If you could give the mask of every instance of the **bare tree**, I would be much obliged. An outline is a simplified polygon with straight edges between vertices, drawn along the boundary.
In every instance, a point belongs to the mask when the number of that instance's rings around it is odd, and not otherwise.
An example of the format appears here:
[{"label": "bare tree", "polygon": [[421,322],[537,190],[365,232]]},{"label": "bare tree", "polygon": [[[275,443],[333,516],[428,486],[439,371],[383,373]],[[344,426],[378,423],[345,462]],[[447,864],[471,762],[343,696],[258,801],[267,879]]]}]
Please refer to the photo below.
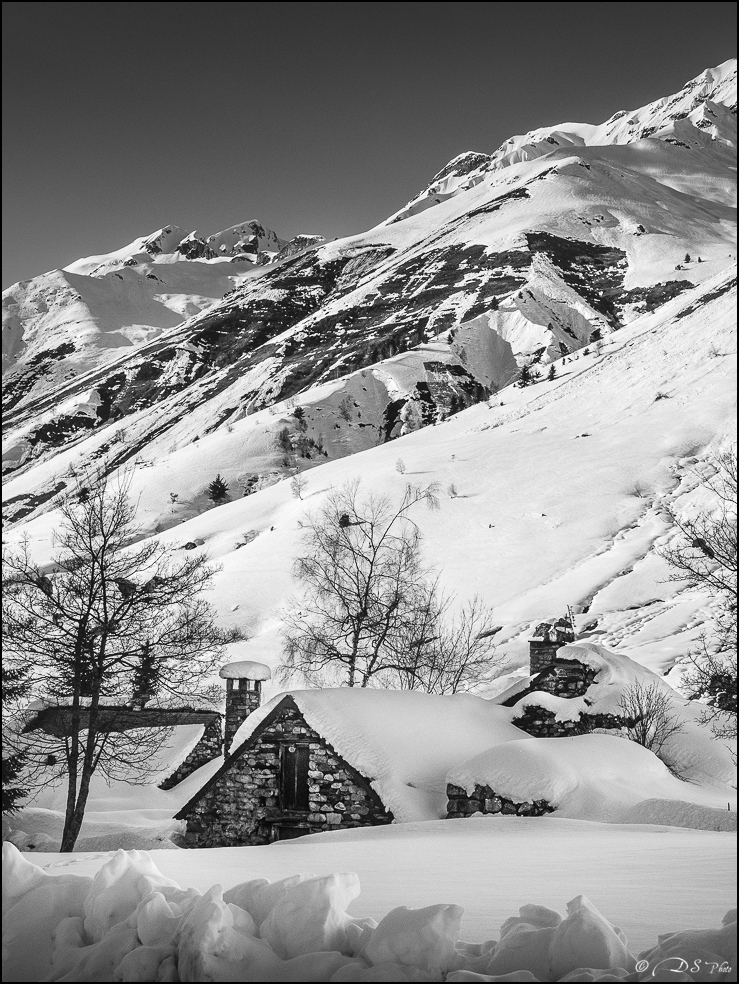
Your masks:
[{"label": "bare tree", "polygon": [[283,678],[298,673],[313,683],[344,681],[350,686],[380,685],[445,694],[472,688],[489,675],[500,660],[494,660],[492,612],[476,597],[453,618],[454,598],[441,592],[437,576],[420,561],[420,532],[408,512],[421,501],[437,509],[437,488],[407,485],[400,504],[394,507],[386,497],[362,496],[356,481],[333,494],[322,511],[308,520],[303,545],[305,549],[293,569],[304,590],[303,597],[295,600],[286,618]]},{"label": "bare tree", "polygon": [[477,596],[468,601],[456,615],[452,614],[455,598],[442,592],[437,581],[420,586],[417,606],[395,639],[398,667],[393,680],[403,689],[418,689],[430,693],[445,694],[474,689],[493,675],[505,663],[505,657],[496,653],[493,639],[497,628],[494,624],[492,610]]},{"label": "bare tree", "polygon": [[662,555],[674,570],[673,580],[686,580],[693,586],[708,588],[712,594],[725,596],[727,606],[736,611],[737,589],[737,452],[734,448],[713,454],[708,463],[713,473],[708,479],[700,477],[705,488],[709,490],[714,501],[712,508],[701,510],[695,517],[684,517],[673,509],[669,510],[670,519],[683,536],[662,551]]},{"label": "bare tree", "polygon": [[104,478],[87,478],[61,505],[63,523],[55,538],[57,550],[52,570],[43,570],[31,557],[27,541],[20,550],[3,557],[3,638],[6,658],[11,666],[33,666],[33,691],[49,708],[52,723],[44,730],[28,734],[28,754],[48,780],[50,769],[67,780],[67,799],[61,851],[71,851],[80,832],[93,774],[141,782],[157,763],[151,758],[167,737],[166,729],[130,726],[137,709],[149,700],[154,706],[180,705],[198,696],[203,675],[215,667],[223,643],[235,637],[216,628],[212,609],[202,596],[214,573],[202,554],[170,563],[161,544],[150,540],[136,546],[139,533],[129,492],[130,478],[111,488]]},{"label": "bare tree", "polygon": [[419,529],[408,513],[422,501],[432,508],[438,508],[437,490],[433,485],[422,489],[408,484],[399,504],[393,506],[388,498],[361,494],[358,480],[332,493],[320,513],[308,517],[303,538],[304,553],[295,561],[293,572],[303,589],[303,597],[293,601],[285,618],[283,678],[296,673],[315,683],[343,678],[349,686],[365,686],[376,676],[398,669],[397,649],[391,644],[418,605],[419,586],[428,575],[420,560]]},{"label": "bare tree", "polygon": [[664,745],[672,736],[684,730],[684,725],[672,710],[669,696],[656,681],[649,684],[638,682],[628,688],[623,694],[619,702],[619,707],[625,720],[629,739],[648,749],[662,759]]},{"label": "bare tree", "polygon": [[672,580],[686,580],[691,586],[706,588],[714,598],[716,610],[712,632],[703,634],[698,647],[682,659],[688,668],[682,683],[691,698],[706,701],[706,709],[701,720],[711,726],[716,738],[736,738],[737,684],[737,455],[735,447],[712,454],[708,461],[712,474],[707,478],[697,475],[713,499],[711,506],[687,518],[673,509],[668,514],[681,535],[661,553],[673,570]]}]

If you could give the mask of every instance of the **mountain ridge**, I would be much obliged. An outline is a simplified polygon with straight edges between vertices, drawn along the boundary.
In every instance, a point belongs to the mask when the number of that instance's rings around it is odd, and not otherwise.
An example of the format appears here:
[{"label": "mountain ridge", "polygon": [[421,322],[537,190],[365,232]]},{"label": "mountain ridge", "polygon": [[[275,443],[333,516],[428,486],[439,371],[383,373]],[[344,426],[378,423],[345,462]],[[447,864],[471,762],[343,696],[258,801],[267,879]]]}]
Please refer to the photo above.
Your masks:
[{"label": "mountain ridge", "polygon": [[[704,73],[678,93],[634,112],[641,128],[654,112],[667,128],[679,125],[696,131],[688,148],[663,139],[666,129],[619,144],[551,146],[545,135],[546,152],[487,168],[478,181],[415,213],[389,219],[368,232],[329,243],[301,236],[274,253],[271,264],[248,263],[244,274],[223,276],[227,258],[187,258],[175,251],[183,242],[208,243],[171,225],[110,255],[104,269],[95,256],[24,284],[38,284],[38,306],[57,301],[55,332],[45,333],[42,316],[35,350],[24,351],[4,379],[4,471],[18,477],[56,460],[93,461],[113,472],[166,436],[174,447],[234,428],[242,419],[276,407],[266,440],[256,442],[241,480],[252,490],[331,459],[359,452],[443,420],[507,387],[525,364],[534,370],[568,358],[719,273],[733,259],[735,178],[724,138],[694,125],[708,92],[731,103],[735,61]],[[64,482],[57,469],[31,494],[11,495],[6,517],[15,523],[49,507]],[[247,223],[210,237],[211,247],[239,248]],[[482,160],[464,153],[446,165],[447,177]],[[283,410],[298,400],[310,410],[301,421]],[[218,270],[220,298],[204,290]],[[7,304],[8,323],[13,327],[20,314]],[[110,315],[110,297],[117,296],[116,323]],[[133,432],[136,440],[105,436]]]}]

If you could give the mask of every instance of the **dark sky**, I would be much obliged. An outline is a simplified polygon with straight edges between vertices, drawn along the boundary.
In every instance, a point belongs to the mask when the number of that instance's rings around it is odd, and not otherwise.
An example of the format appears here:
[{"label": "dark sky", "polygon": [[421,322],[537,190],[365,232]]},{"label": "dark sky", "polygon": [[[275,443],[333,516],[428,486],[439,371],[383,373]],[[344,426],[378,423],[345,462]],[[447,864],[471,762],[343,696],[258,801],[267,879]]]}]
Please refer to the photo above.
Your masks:
[{"label": "dark sky", "polygon": [[342,236],[369,228],[403,205],[452,157],[465,150],[493,151],[510,135],[566,120],[601,122],[618,109],[630,109],[677,90],[688,79],[736,54],[736,9],[734,3],[483,3],[340,3],[12,2],[3,4],[3,137],[4,211],[3,286],[65,264],[82,255],[106,252],[171,222],[205,235],[255,217],[286,239],[300,232]]}]

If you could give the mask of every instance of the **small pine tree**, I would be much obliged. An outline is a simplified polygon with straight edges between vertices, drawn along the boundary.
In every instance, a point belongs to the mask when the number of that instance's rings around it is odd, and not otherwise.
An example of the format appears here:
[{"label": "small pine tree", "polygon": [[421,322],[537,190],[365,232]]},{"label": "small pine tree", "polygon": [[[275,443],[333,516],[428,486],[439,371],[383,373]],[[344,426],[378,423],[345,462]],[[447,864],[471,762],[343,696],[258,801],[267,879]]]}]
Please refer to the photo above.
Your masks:
[{"label": "small pine tree", "polygon": [[556,367],[553,362],[550,366],[547,378],[550,381],[554,380],[557,376]]},{"label": "small pine tree", "polygon": [[15,811],[18,803],[28,792],[17,783],[25,765],[27,756],[20,750],[14,746],[14,729],[10,723],[20,700],[27,695],[30,688],[27,668],[17,665],[11,666],[4,662],[1,669],[4,756],[2,760],[2,813],[11,813]]},{"label": "small pine tree", "polygon": [[133,704],[142,706],[155,696],[158,688],[159,672],[159,667],[148,643],[144,643],[139,663],[134,669],[132,677]]},{"label": "small pine tree", "polygon": [[691,257],[689,253],[686,253],[684,258],[684,262],[686,263],[690,263],[691,261]]},{"label": "small pine tree", "polygon": [[523,365],[521,369],[518,385],[521,389],[531,384],[532,380],[532,374],[530,369],[527,365]]},{"label": "small pine tree", "polygon": [[222,502],[226,498],[228,491],[228,483],[221,477],[220,472],[208,487],[208,495],[211,500],[216,503]]}]

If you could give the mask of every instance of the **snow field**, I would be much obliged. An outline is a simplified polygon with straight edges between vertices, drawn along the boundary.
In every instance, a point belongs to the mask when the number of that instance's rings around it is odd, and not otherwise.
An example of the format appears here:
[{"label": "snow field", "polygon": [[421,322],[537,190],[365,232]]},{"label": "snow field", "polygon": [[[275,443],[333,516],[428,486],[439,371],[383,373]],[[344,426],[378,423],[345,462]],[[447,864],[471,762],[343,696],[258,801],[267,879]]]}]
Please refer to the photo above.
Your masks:
[{"label": "snow field", "polygon": [[[11,845],[4,846],[4,980],[360,981],[567,980],[662,979],[653,972],[664,959],[687,959],[691,966],[736,966],[736,912],[723,918],[728,901],[711,895],[707,906],[695,907],[695,898],[733,847],[725,835],[654,829],[645,837],[611,838],[605,853],[595,825],[563,823],[559,838],[550,822],[548,836],[530,841],[520,833],[530,824],[493,821],[503,837],[492,836],[489,820],[456,822],[442,831],[437,823],[390,830],[390,836],[362,836],[376,866],[372,875],[363,853],[361,873],[294,875],[295,863],[315,865],[319,872],[341,857],[342,841],[357,860],[358,834],[311,837],[314,844],[157,854],[121,851],[74,865],[80,875],[61,870],[59,861],[46,872],[25,860]],[[573,882],[583,874],[576,861],[584,852],[591,866],[586,881],[602,878],[597,907],[580,893],[560,912]],[[460,882],[448,877],[455,871],[472,901],[472,919],[460,905],[437,899],[454,897]],[[683,858],[672,872],[665,867],[665,846],[655,841],[678,839],[667,851]],[[485,937],[501,921],[500,939],[468,944],[459,934]],[[678,932],[650,947],[656,931],[669,927]],[[533,848],[525,877],[521,878],[522,851]],[[542,904],[521,901],[545,886]],[[697,973],[677,980],[715,980]],[[722,927],[685,932],[688,925]],[[414,907],[393,904],[403,894]],[[358,902],[360,885],[371,890]],[[373,915],[349,915],[349,908]],[[651,878],[649,899],[642,892]]]}]

